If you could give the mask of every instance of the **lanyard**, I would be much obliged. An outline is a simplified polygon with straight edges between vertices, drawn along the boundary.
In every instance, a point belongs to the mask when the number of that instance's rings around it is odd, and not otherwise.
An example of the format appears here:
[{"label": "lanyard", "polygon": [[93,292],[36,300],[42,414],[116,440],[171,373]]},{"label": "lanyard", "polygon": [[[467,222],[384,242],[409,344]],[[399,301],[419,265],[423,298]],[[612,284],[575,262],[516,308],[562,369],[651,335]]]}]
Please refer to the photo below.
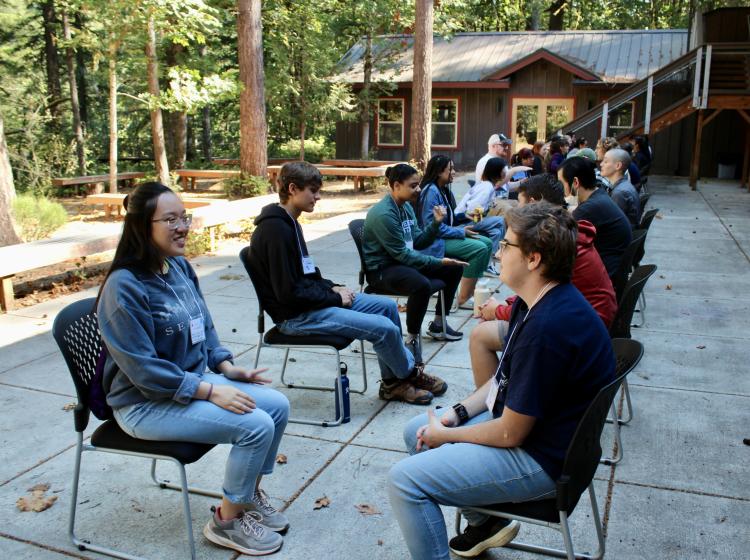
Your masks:
[{"label": "lanyard", "polygon": [[[179,270],[178,266],[175,264],[171,266],[177,273],[181,280],[186,286],[191,294],[201,319],[204,320],[202,310],[197,300],[193,289]],[[190,319],[192,320],[193,318],[190,312],[180,297],[170,284],[162,277],[159,276],[154,273],[154,275],[164,283],[164,285],[170,289]],[[166,260],[169,264],[169,259]]]},{"label": "lanyard", "polygon": [[284,209],[292,221],[293,223],[293,227],[295,234],[301,258],[307,256],[305,252],[303,251],[299,234],[298,229],[299,226],[297,221],[289,214],[288,210]]}]

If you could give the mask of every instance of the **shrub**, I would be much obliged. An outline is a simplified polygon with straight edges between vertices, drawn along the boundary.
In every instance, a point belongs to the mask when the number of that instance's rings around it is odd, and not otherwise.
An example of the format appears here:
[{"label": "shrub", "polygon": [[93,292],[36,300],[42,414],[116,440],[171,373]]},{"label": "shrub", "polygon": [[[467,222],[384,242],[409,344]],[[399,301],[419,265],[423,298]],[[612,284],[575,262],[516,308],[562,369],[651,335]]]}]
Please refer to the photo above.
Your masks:
[{"label": "shrub", "polygon": [[[318,163],[325,159],[331,159],[335,157],[335,144],[323,137],[314,137],[305,139],[305,161],[313,163]],[[300,139],[292,139],[282,144],[269,146],[269,157],[276,158],[280,158],[295,159],[299,158],[300,148]]]},{"label": "shrub", "polygon": [[269,193],[271,190],[271,184],[266,178],[257,176],[244,176],[240,176],[227,178],[222,181],[222,185],[225,193],[229,198],[247,198]]},{"label": "shrub", "polygon": [[13,211],[16,223],[19,229],[19,236],[26,242],[33,241],[46,238],[53,232],[63,226],[68,220],[67,213],[62,205],[47,198],[34,196],[30,194],[19,194],[13,204]]}]

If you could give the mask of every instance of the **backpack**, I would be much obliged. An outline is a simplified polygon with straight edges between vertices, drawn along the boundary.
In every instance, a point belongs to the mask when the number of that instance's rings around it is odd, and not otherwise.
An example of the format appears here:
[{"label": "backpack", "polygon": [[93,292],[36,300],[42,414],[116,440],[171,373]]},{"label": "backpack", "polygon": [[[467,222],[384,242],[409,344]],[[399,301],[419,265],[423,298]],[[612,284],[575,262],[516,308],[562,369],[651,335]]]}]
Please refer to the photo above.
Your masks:
[{"label": "backpack", "polygon": [[89,408],[98,419],[103,420],[114,419],[113,410],[108,404],[106,400],[106,394],[103,385],[103,378],[106,361],[108,355],[106,347],[103,345],[97,361],[94,373],[88,386],[87,403]]}]

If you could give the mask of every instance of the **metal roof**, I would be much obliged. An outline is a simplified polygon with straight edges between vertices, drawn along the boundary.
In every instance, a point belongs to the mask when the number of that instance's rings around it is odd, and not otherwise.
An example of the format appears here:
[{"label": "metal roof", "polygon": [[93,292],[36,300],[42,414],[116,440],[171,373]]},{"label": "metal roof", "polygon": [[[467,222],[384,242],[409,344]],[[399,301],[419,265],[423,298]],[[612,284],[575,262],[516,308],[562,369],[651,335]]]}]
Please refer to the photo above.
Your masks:
[{"label": "metal roof", "polygon": [[[562,59],[591,72],[607,83],[631,83],[644,78],[687,52],[688,30],[635,30],[481,33],[461,33],[448,38],[433,36],[433,82],[479,82],[513,65],[532,54],[543,49]],[[373,42],[373,53],[384,60],[373,73],[373,79],[399,83],[412,81],[413,39],[411,35],[392,35],[377,37]],[[343,68],[337,79],[358,84],[363,81],[363,69],[364,41],[359,41],[344,55],[338,67]]]}]

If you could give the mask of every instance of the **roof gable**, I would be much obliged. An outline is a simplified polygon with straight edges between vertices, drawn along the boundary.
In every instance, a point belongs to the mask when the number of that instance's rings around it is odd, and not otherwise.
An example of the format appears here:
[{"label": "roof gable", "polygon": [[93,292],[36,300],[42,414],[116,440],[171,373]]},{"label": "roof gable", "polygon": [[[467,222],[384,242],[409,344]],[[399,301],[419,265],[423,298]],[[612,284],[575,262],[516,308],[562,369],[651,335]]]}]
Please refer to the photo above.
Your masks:
[{"label": "roof gable", "polygon": [[543,60],[547,61],[564,69],[583,80],[590,81],[600,81],[601,77],[578,65],[573,63],[544,48],[540,48],[534,52],[482,78],[482,81],[487,80],[500,80],[506,78],[512,74],[538,61]]}]

